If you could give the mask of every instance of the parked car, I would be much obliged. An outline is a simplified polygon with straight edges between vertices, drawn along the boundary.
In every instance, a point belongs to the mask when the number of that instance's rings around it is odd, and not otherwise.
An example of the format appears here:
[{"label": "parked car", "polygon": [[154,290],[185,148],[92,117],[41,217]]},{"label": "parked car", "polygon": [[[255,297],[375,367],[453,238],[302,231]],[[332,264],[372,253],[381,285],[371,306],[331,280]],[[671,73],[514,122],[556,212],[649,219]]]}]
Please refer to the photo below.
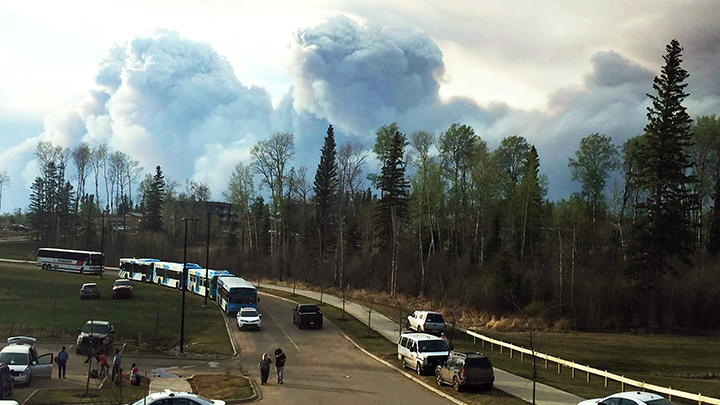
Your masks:
[{"label": "parked car", "polygon": [[438,312],[426,311],[416,311],[411,315],[407,317],[407,328],[419,332],[435,334],[439,335],[445,331],[445,323],[442,314]]},{"label": "parked car", "polygon": [[221,400],[211,400],[192,393],[173,391],[166,389],[165,391],[150,394],[146,397],[140,399],[131,405],[167,405],[172,403],[176,404],[199,405],[225,405],[225,402]]},{"label": "parked car", "polygon": [[418,375],[422,375],[428,372],[432,373],[439,364],[445,361],[448,357],[449,353],[446,341],[436,336],[424,333],[406,333],[401,335],[398,344],[398,357],[403,367],[409,367],[415,369]]},{"label": "parked car", "polygon": [[260,331],[261,325],[261,319],[262,315],[258,313],[256,309],[249,307],[241,308],[238,312],[236,317],[237,321],[238,330],[254,328]]},{"label": "parked car", "polygon": [[7,340],[8,345],[0,351],[0,363],[4,363],[8,365],[14,380],[14,384],[23,384],[29,387],[33,378],[50,378],[53,370],[53,354],[49,353],[38,356],[37,352],[34,346],[36,339],[25,336],[9,337]]},{"label": "parked car", "polygon": [[86,283],[81,286],[80,294],[81,300],[90,299],[100,299],[100,290],[96,283]]},{"label": "parked car", "polygon": [[13,395],[14,389],[14,378],[11,371],[9,366],[4,363],[0,363],[0,399],[4,400],[8,398]]},{"label": "parked car", "polygon": [[462,353],[460,352],[451,352],[447,360],[436,367],[435,374],[438,385],[448,384],[453,386],[456,391],[461,392],[468,386],[482,386],[488,390],[492,389],[494,381],[494,373],[492,365],[488,357],[481,353],[475,352]]},{"label": "parked car", "polygon": [[76,354],[88,354],[109,353],[114,342],[114,330],[109,321],[89,320],[79,332],[76,343]]},{"label": "parked car", "polygon": [[674,403],[659,395],[645,392],[622,392],[606,396],[608,397],[585,400],[578,403],[578,405],[674,405]]},{"label": "parked car", "polygon": [[129,298],[133,298],[133,289],[132,282],[127,279],[119,279],[114,282],[112,290],[112,299]]},{"label": "parked car", "polygon": [[293,308],[293,323],[298,325],[298,328],[302,328],[305,326],[313,326],[318,328],[322,328],[323,320],[323,316],[316,304],[300,304]]}]

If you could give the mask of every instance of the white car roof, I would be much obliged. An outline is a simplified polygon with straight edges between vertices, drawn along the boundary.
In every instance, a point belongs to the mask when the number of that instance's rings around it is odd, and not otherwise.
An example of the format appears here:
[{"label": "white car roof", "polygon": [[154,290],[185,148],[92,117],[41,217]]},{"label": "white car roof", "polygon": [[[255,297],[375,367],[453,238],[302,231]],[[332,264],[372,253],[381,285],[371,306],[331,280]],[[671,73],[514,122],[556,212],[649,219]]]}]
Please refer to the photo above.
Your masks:
[{"label": "white car roof", "polygon": [[436,311],[432,311],[420,310],[419,311],[415,311],[416,314],[421,314],[425,313],[426,314],[435,314],[442,315],[442,313]]},{"label": "white car roof", "polygon": [[[196,394],[186,392],[172,391],[167,389],[161,392],[152,393],[148,395],[148,403],[163,399],[170,398],[190,398],[199,403],[204,404],[210,405],[216,403],[220,403],[224,404],[224,401],[217,401],[207,400],[200,397]],[[138,402],[143,403],[142,397]]]},{"label": "white car roof", "polygon": [[5,353],[25,353],[29,352],[32,347],[31,345],[27,345],[25,344],[21,345],[14,344],[7,346],[0,351],[0,352]]},{"label": "white car roof", "polygon": [[634,391],[629,392],[623,392],[614,394],[604,398],[609,398],[613,397],[618,398],[622,398],[638,400],[645,402],[665,398],[661,396],[653,393]]},{"label": "white car roof", "polygon": [[413,340],[444,340],[439,337],[432,335],[424,333],[405,333],[400,336],[403,337],[409,338]]},{"label": "white car roof", "polygon": [[82,288],[83,286],[83,288],[87,286],[97,286],[97,284],[95,283],[86,283],[84,284],[83,284]]}]

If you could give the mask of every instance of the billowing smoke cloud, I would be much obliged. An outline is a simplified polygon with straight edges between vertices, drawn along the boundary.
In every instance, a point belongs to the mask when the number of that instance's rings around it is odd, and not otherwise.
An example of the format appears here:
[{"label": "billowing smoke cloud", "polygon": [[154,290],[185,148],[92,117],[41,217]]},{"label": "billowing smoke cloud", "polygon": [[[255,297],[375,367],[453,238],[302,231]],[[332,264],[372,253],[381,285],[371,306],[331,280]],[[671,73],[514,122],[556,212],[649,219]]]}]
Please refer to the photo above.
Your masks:
[{"label": "billowing smoke cloud", "polygon": [[[298,29],[293,36],[289,55],[293,85],[274,109],[265,89],[243,86],[234,74],[232,66],[207,43],[187,40],[174,31],[156,30],[113,47],[102,61],[95,80],[97,88],[89,91],[84,102],[46,117],[45,131],[0,155],[0,170],[10,170],[16,192],[20,177],[25,181],[23,196],[9,205],[25,206],[29,185],[37,172],[32,156],[38,140],[49,140],[68,148],[84,140],[94,146],[103,142],[138,159],[148,172],[161,165],[167,177],[183,182],[187,178],[209,183],[215,199],[220,199],[234,166],[239,160],[249,164],[249,150],[259,139],[266,139],[274,132],[294,132],[297,156],[292,165],[309,167],[311,177],[318,161],[320,147],[328,124],[335,126],[339,144],[350,138],[371,146],[375,129],[395,121],[406,134],[421,129],[439,134],[455,122],[470,124],[493,148],[506,136],[521,135],[537,146],[541,159],[541,170],[550,177],[550,199],[565,197],[580,185],[572,185],[566,161],[576,150],[580,139],[596,131],[611,136],[617,146],[628,138],[641,133],[646,123],[647,92],[652,92],[653,72],[615,51],[597,52],[591,59],[592,67],[579,86],[560,89],[548,96],[547,110],[516,110],[504,104],[480,105],[468,98],[440,99],[439,90],[445,67],[439,47],[427,35],[411,29],[371,26],[337,14],[315,25]],[[718,47],[691,43],[692,55],[701,55],[700,61],[686,56],[687,65],[699,67],[697,72],[691,72],[691,87],[699,88],[692,78],[709,78],[717,69],[709,61],[720,60]],[[714,84],[700,91],[700,97],[686,101],[692,115],[709,113],[720,98]]]}]

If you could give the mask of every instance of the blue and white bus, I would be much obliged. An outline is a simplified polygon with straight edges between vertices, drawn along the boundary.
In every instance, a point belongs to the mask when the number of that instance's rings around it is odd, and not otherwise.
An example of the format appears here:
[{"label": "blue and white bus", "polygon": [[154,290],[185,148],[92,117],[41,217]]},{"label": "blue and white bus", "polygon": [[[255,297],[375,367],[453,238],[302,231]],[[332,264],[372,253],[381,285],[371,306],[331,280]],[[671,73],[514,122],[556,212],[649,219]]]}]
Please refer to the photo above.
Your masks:
[{"label": "blue and white bus", "polygon": [[125,278],[145,282],[153,282],[154,267],[154,263],[161,261],[157,259],[145,258],[138,259],[134,258],[122,258],[118,260],[120,261],[118,274],[120,278]]},{"label": "blue and white bus", "polygon": [[[219,277],[234,277],[233,274],[226,270],[200,269],[193,269],[188,269],[188,290],[200,296],[205,296],[206,290],[209,287],[209,295],[210,299],[214,300],[217,292],[217,281]],[[209,282],[209,284],[206,280],[206,271]]]},{"label": "blue and white bus", "polygon": [[218,277],[217,288],[216,302],[225,313],[235,315],[242,307],[248,307],[257,308],[258,299],[257,294],[257,290],[255,286],[241,278],[235,277]]},{"label": "blue and white bus", "polygon": [[[180,289],[185,285],[187,285],[187,280],[182,281],[183,269],[183,264],[174,262],[153,262],[154,268],[153,283],[166,286],[173,288]],[[186,269],[201,269],[201,266],[194,263],[186,263]]]}]

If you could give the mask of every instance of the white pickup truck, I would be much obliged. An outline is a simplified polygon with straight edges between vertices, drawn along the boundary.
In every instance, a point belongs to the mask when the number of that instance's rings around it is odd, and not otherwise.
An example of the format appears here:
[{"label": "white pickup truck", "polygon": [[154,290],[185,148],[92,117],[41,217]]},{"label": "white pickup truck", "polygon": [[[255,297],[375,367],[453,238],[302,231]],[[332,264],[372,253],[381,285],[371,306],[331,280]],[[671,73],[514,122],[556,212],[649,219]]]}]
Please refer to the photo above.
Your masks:
[{"label": "white pickup truck", "polygon": [[418,332],[422,332],[439,335],[445,331],[445,323],[442,314],[438,312],[426,311],[415,311],[412,315],[408,316],[407,328]]}]

